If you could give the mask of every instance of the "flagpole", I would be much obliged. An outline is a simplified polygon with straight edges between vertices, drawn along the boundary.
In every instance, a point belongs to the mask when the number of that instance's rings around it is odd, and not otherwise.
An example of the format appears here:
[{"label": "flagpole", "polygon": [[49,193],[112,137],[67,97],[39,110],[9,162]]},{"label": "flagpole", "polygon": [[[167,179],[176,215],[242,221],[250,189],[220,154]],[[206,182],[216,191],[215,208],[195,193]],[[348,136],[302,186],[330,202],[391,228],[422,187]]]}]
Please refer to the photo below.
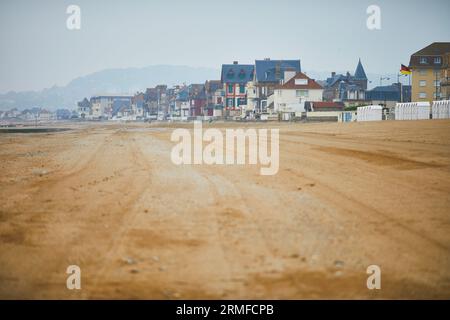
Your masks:
[{"label": "flagpole", "polygon": [[[409,76],[408,81],[408,85],[410,88],[409,92],[413,92],[411,90],[411,77],[412,73],[411,69],[410,69],[402,64],[400,69],[400,73],[403,75],[407,75]],[[401,100],[403,100],[403,90],[401,90]],[[411,102],[412,98],[412,96],[410,100],[409,102]],[[405,73],[402,72],[406,71],[405,72]]]},{"label": "flagpole", "polygon": [[412,71],[409,75],[409,87],[410,97],[410,101],[408,102],[412,102],[412,90],[411,83],[411,79]]}]

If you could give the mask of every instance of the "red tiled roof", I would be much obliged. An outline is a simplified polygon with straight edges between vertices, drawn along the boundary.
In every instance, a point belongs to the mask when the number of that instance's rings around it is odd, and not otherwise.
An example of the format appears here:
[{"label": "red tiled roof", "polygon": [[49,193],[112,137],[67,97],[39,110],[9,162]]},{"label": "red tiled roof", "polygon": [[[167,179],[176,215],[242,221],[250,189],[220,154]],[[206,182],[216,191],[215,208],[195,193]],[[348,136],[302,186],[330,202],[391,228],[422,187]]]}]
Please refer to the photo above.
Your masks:
[{"label": "red tiled roof", "polygon": [[[309,78],[308,76],[301,72],[300,72],[295,75],[295,76],[285,83],[276,87],[278,89],[323,89],[323,87],[317,83],[314,79]],[[307,84],[305,85],[296,84],[295,81],[297,79],[307,79]]]},{"label": "red tiled roof", "polygon": [[341,103],[337,102],[331,102],[325,101],[323,102],[310,102],[312,103],[314,108],[342,108],[345,106]]}]

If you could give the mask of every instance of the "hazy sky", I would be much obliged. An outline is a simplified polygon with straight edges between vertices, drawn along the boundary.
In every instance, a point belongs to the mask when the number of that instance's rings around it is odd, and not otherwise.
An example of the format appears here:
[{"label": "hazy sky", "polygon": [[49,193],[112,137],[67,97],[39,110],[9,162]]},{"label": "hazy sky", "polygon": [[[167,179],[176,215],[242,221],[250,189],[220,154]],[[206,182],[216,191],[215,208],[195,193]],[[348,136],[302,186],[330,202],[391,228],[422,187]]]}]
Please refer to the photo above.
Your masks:
[{"label": "hazy sky", "polygon": [[[341,1],[259,0],[180,0],[130,0],[126,1],[76,0],[67,1],[55,0],[26,1],[18,0],[0,0],[0,92],[11,90],[36,90],[57,85],[64,85],[74,78],[107,68],[137,67],[150,65],[165,64],[212,67],[219,69],[222,63],[230,63],[234,60],[244,63],[251,63],[256,59],[267,57],[275,59],[301,58],[303,71],[319,71],[348,70],[353,71],[360,56],[367,73],[395,73],[399,68],[400,63],[408,64],[410,54],[435,41],[450,41],[450,0],[444,0],[345,0]],[[70,31],[66,27],[66,7],[72,3],[81,7],[81,30]],[[369,30],[366,26],[367,15],[366,10],[371,3],[381,7],[381,30]]]}]

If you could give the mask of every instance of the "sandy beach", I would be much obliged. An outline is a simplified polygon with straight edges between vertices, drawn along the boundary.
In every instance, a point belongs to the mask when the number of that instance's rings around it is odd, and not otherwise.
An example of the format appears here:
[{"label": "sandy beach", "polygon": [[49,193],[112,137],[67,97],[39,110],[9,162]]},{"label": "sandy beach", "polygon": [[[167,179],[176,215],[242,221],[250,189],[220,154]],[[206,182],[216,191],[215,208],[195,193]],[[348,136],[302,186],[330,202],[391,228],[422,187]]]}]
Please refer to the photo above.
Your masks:
[{"label": "sandy beach", "polygon": [[[299,299],[329,298],[361,299],[450,298],[450,120],[390,121],[366,123],[280,124],[205,124],[204,127],[280,128],[280,164],[278,174],[271,176],[261,176],[257,165],[174,165],[169,157],[173,144],[169,137],[176,125],[122,124],[71,124],[68,131],[28,133],[0,132],[0,299],[92,299],[96,298],[183,299]],[[81,290],[67,290],[66,285],[66,267],[74,264],[81,268]],[[366,268],[374,264],[380,266],[382,273],[382,290],[368,290]]]}]

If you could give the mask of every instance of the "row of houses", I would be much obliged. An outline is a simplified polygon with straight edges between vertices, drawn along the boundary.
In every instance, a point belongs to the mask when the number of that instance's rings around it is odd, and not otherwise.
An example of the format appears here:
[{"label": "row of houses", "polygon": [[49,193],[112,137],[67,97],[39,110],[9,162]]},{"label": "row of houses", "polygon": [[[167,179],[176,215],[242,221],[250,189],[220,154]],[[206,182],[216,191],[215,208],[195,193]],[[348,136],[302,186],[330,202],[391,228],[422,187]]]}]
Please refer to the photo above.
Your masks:
[{"label": "row of houses", "polygon": [[219,79],[207,81],[203,83],[169,86],[162,84],[131,95],[99,95],[84,99],[78,103],[75,115],[66,110],[60,110],[53,112],[40,108],[34,108],[21,111],[15,109],[0,112],[0,119],[38,120],[42,121],[79,118],[86,119],[113,119],[137,120],[141,119],[160,120],[172,119],[185,120],[208,117],[235,119],[243,118],[250,119],[288,119],[301,116],[306,112],[355,110],[358,106],[371,105],[381,105],[390,109],[398,102],[410,102],[412,97],[417,101],[426,101],[450,99],[450,43],[446,42],[433,43],[411,55],[409,66],[413,85],[403,85],[399,80],[399,74],[396,82],[382,87],[380,77],[380,86],[368,90],[369,81],[361,60],[357,62],[354,73],[347,72],[343,74],[333,72],[324,80],[316,80],[310,77],[302,69],[300,59],[288,60],[275,60],[268,58],[261,60],[255,60],[253,64],[241,64],[237,61],[222,65]]},{"label": "row of houses", "polygon": [[[337,75],[333,72],[332,77],[322,82],[316,81],[302,72],[300,59],[294,60],[274,60],[267,58],[262,60],[256,60],[254,64],[239,64],[237,60],[230,64],[222,64],[220,80],[209,80],[201,84],[179,85],[169,88],[165,85],[159,85],[153,88],[147,88],[145,92],[138,92],[133,95],[102,95],[86,98],[78,103],[78,113],[81,118],[90,119],[126,119],[130,120],[145,119],[162,120],[171,118],[175,119],[186,120],[198,117],[213,117],[257,119],[266,116],[288,113],[292,115],[299,115],[306,110],[307,103],[327,101],[326,108],[339,110],[343,109],[346,103],[364,100],[367,84],[367,78],[361,61],[359,61],[354,75]],[[316,104],[319,109],[321,104]]]},{"label": "row of houses", "polygon": [[337,111],[365,105],[381,105],[391,109],[398,102],[419,101],[450,99],[450,42],[436,42],[412,54],[409,65],[412,75],[412,85],[402,85],[397,75],[397,82],[385,86],[379,85],[368,91],[368,78],[360,59],[357,64],[354,73],[339,74],[334,72],[325,80],[316,80],[309,77],[302,69],[300,59],[290,60],[273,60],[269,58],[257,60],[252,64],[241,64],[237,61],[222,65],[220,79],[207,81],[201,84],[179,85],[169,88],[165,85],[160,85],[132,95],[105,95],[92,97],[78,103],[78,113],[81,118],[92,119],[104,118],[109,119],[177,119],[186,120],[199,117],[245,118],[252,119],[278,117],[288,114],[288,118],[309,111]]},{"label": "row of houses", "polygon": [[51,111],[44,108],[36,107],[32,107],[20,111],[19,109],[13,108],[9,110],[3,111],[0,110],[0,120],[17,121],[31,121],[46,122],[54,120],[68,120],[78,116],[71,111],[67,109],[59,109],[55,111]]}]

